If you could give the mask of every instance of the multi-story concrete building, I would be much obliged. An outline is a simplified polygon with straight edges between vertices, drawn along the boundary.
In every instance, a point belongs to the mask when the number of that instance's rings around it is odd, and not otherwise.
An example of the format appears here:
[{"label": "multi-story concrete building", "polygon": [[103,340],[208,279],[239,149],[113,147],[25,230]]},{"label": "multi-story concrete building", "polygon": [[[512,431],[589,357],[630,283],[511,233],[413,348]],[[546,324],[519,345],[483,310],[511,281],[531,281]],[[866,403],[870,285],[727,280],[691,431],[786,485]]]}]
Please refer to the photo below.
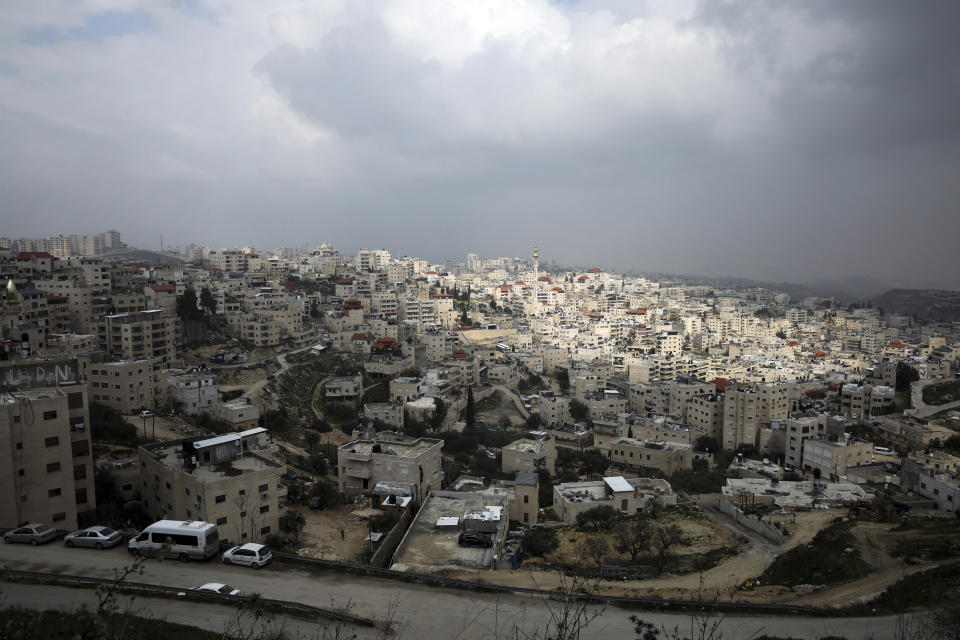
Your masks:
[{"label": "multi-story concrete building", "polygon": [[154,360],[136,360],[99,363],[93,363],[86,369],[86,381],[90,400],[104,404],[124,413],[132,413],[143,408],[154,408],[165,395],[162,384],[156,371]]},{"label": "multi-story concrete building", "polygon": [[688,444],[675,442],[641,440],[625,437],[621,437],[609,443],[609,459],[615,463],[628,466],[654,468],[659,470],[668,475],[680,470],[686,470],[692,468],[692,446]]},{"label": "multi-story concrete building", "polygon": [[957,512],[960,501],[960,482],[955,474],[948,471],[938,471],[934,469],[926,468],[914,460],[905,459],[901,468],[900,487],[905,491],[912,491],[936,502],[938,509],[945,512]]},{"label": "multi-story concrete building", "polygon": [[666,479],[630,478],[626,479],[621,476],[612,476],[602,480],[556,484],[554,488],[553,509],[561,520],[568,522],[575,522],[579,514],[599,506],[610,506],[622,514],[635,514],[649,511],[655,504],[661,506],[676,504],[676,496]]},{"label": "multi-story concrete building", "polygon": [[200,520],[217,524],[221,539],[239,543],[262,540],[264,536],[277,532],[287,490],[278,481],[286,470],[284,465],[273,459],[278,447],[270,443],[266,429],[256,428],[241,432],[213,437],[203,436],[146,445],[139,448],[140,476],[139,488],[145,510],[157,519]]},{"label": "multi-story concrete building", "polygon": [[568,396],[560,395],[550,392],[542,392],[539,397],[539,411],[543,424],[547,426],[561,426],[571,422],[570,409],[570,400]]},{"label": "multi-story concrete building", "polygon": [[339,487],[340,492],[355,494],[369,492],[378,482],[398,482],[414,484],[417,489],[416,500],[422,500],[431,489],[439,489],[442,481],[441,462],[442,440],[427,438],[412,438],[396,432],[386,432],[372,433],[368,431],[362,438],[353,440],[338,447]]},{"label": "multi-story concrete building", "polygon": [[843,415],[854,417],[862,417],[881,416],[892,412],[894,408],[894,388],[883,385],[868,385],[844,384],[841,389],[840,410]]},{"label": "multi-story concrete building", "polygon": [[[88,402],[85,387],[79,384],[63,384],[57,387],[39,387],[13,390],[0,399],[0,497],[0,527],[15,527],[28,522],[41,522],[58,529],[77,529],[79,514],[96,510]],[[13,369],[3,368],[4,375]]]},{"label": "multi-story concrete building", "polygon": [[815,417],[803,417],[786,421],[785,445],[784,450],[785,456],[784,465],[796,468],[802,468],[803,460],[804,444],[806,440],[820,437],[826,434],[826,419]]},{"label": "multi-story concrete building", "polygon": [[872,463],[874,456],[873,444],[869,442],[857,441],[847,438],[838,439],[818,438],[810,438],[803,441],[803,468],[811,471],[819,469],[822,477],[835,479],[841,476],[846,476],[848,467],[854,467]]},{"label": "multi-story concrete building", "polygon": [[201,412],[211,413],[219,398],[219,386],[215,382],[215,375],[213,371],[199,370],[187,374],[169,377],[168,382],[172,403],[181,411],[189,415],[195,415]]},{"label": "multi-story concrete building", "polygon": [[700,434],[712,437],[721,442],[723,438],[724,408],[725,395],[714,393],[703,393],[692,396],[687,405],[687,422],[691,428]]},{"label": "multi-story concrete building", "polygon": [[554,474],[557,456],[555,439],[548,434],[541,432],[535,431],[530,433],[530,437],[514,441],[502,448],[501,467],[502,472],[507,473],[523,471],[530,472],[535,472],[542,468]]},{"label": "multi-story concrete building", "polygon": [[103,319],[104,326],[105,348],[112,357],[122,360],[158,359],[162,363],[168,363],[177,358],[176,327],[176,319],[165,314],[164,310],[148,310],[138,312],[112,315],[108,315]]},{"label": "multi-story concrete building", "polygon": [[689,404],[694,397],[700,394],[709,394],[714,393],[716,389],[714,384],[702,381],[692,380],[688,378],[672,380],[666,385],[669,395],[668,413],[684,422],[689,421]]}]

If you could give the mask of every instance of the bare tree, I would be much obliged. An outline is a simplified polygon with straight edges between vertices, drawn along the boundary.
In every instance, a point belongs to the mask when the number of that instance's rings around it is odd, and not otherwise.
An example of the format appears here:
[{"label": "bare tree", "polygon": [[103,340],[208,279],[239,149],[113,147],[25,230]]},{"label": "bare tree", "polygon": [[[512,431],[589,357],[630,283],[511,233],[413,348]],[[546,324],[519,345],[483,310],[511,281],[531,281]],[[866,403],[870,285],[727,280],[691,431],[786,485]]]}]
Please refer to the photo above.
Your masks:
[{"label": "bare tree", "polygon": [[618,552],[629,554],[632,562],[636,562],[638,556],[650,550],[651,540],[651,526],[648,519],[641,517],[623,523],[615,529],[615,548]]},{"label": "bare tree", "polygon": [[590,558],[596,565],[598,570],[602,569],[603,562],[610,552],[610,547],[605,537],[600,536],[588,536],[578,553],[582,557]]}]

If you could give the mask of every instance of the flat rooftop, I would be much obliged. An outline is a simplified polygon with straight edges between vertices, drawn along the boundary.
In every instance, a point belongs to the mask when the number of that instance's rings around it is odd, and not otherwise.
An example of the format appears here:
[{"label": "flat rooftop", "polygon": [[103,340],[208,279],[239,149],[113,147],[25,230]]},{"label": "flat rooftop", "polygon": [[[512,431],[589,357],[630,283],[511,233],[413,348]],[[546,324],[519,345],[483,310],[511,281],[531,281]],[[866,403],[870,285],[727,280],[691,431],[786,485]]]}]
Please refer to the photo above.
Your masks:
[{"label": "flat rooftop", "polygon": [[[458,544],[458,535],[463,532],[464,515],[468,513],[494,513],[486,507],[502,507],[500,526],[506,528],[506,513],[505,496],[492,495],[470,492],[435,491],[430,494],[407,533],[391,569],[421,573],[437,573],[445,570],[460,571],[467,569],[485,569],[490,567],[496,546],[490,548],[462,547]],[[438,521],[445,525],[438,527]]]},{"label": "flat rooftop", "polygon": [[194,464],[191,458],[196,456],[190,452],[184,453],[183,448],[183,439],[140,448],[147,451],[156,460],[172,471],[187,473],[205,482],[216,481],[224,478],[268,470],[280,469],[283,465],[270,459],[253,452],[246,452],[232,460],[218,463]]},{"label": "flat rooftop", "polygon": [[399,457],[415,458],[443,441],[438,439],[420,438],[406,442],[400,442],[393,440],[382,440],[378,438],[373,440],[357,440],[346,443],[339,448],[340,452],[347,454],[370,455],[374,453],[373,449],[376,444],[381,448],[377,455],[395,455]]}]

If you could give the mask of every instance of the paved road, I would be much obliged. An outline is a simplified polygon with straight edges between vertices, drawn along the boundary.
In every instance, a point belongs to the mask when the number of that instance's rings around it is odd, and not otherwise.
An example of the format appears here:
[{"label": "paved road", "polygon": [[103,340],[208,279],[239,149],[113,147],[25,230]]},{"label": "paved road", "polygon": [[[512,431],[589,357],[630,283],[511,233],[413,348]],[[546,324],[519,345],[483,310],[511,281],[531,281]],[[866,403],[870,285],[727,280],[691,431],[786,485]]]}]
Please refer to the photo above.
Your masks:
[{"label": "paved road", "polygon": [[911,395],[912,408],[904,411],[904,415],[909,415],[919,419],[926,418],[938,413],[954,409],[960,409],[960,401],[956,401],[939,405],[929,405],[924,402],[922,392],[925,387],[951,380],[949,379],[926,379],[912,382],[910,387]]},{"label": "paved road", "polygon": [[[382,620],[393,603],[399,607],[397,619],[404,624],[401,637],[434,640],[461,638],[505,638],[515,625],[527,631],[543,628],[556,604],[524,596],[506,596],[440,589],[387,580],[366,578],[331,572],[316,573],[273,566],[259,571],[237,566],[226,566],[216,561],[189,563],[151,560],[136,581],[185,588],[194,587],[206,582],[224,582],[244,591],[259,593],[270,598],[300,602],[326,608],[338,608],[353,602],[352,614]],[[797,638],[817,638],[832,634],[855,640],[868,637],[878,640],[895,638],[894,617],[862,619],[824,619],[727,616],[720,625],[726,639],[752,638],[764,633]],[[114,578],[114,570],[129,564],[131,560],[123,547],[102,551],[87,549],[68,549],[57,543],[34,548],[21,545],[0,545],[0,563],[14,569]],[[582,639],[630,638],[632,634],[629,611],[608,607],[583,631]],[[690,624],[690,616],[641,612],[641,617],[654,623],[686,630]],[[29,601],[30,595],[23,584],[2,585],[9,602]],[[207,616],[207,604],[190,604],[188,613],[196,620]],[[157,615],[166,615],[166,608],[157,608]],[[218,605],[210,605],[211,617]],[[202,608],[203,616],[195,613]]]}]

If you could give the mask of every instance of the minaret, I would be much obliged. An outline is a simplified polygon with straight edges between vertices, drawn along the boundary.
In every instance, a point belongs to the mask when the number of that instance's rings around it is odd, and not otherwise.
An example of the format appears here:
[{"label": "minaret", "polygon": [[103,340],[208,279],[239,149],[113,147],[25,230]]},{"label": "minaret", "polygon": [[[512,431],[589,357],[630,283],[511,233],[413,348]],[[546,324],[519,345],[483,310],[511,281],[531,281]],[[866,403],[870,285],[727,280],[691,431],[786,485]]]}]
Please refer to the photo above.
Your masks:
[{"label": "minaret", "polygon": [[538,246],[535,245],[533,253],[533,264],[534,274],[533,278],[534,280],[533,287],[534,309],[534,316],[539,316],[541,309],[538,292],[539,290],[539,276],[538,272],[539,268],[539,253]]}]

